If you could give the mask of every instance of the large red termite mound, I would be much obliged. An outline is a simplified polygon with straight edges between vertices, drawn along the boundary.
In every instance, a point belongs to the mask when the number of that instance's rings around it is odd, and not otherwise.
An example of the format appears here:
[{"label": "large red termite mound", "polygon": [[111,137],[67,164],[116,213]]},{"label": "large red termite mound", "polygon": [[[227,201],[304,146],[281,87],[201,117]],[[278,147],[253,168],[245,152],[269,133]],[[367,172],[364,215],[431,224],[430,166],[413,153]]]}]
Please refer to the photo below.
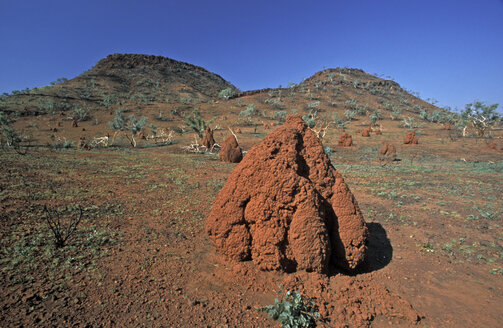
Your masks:
[{"label": "large red termite mound", "polygon": [[262,142],[252,147],[242,161],[234,170],[215,200],[212,210],[206,222],[206,229],[217,250],[231,259],[239,261],[252,260],[261,270],[280,270],[290,272],[298,270],[325,272],[331,264],[350,271],[363,262],[367,248],[368,230],[357,203],[340,173],[333,167],[318,138],[307,126],[299,114],[289,117],[284,125],[277,128],[266,136]]}]

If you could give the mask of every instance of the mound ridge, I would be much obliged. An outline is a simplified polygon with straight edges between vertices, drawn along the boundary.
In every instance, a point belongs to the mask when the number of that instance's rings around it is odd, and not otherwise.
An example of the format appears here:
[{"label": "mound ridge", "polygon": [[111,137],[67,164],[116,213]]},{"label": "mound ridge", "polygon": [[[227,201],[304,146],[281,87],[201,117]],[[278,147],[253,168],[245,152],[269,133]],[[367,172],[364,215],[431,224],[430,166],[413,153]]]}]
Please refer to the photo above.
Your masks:
[{"label": "mound ridge", "polygon": [[206,223],[206,229],[217,250],[231,259],[239,261],[252,260],[261,270],[277,270],[289,272],[300,270],[326,272],[331,264],[350,271],[363,262],[367,247],[368,231],[357,203],[340,173],[333,167],[318,138],[307,126],[299,114],[288,117],[286,123],[269,133],[262,142],[252,147],[242,161],[235,169],[218,195]]}]

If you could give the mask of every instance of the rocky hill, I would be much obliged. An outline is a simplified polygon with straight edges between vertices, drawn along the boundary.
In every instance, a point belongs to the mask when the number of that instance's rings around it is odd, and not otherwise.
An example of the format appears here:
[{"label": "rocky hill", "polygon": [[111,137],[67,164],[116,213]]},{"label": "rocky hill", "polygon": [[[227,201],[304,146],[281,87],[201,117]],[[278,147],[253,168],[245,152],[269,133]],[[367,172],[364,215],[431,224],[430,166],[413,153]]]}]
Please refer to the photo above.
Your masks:
[{"label": "rocky hill", "polygon": [[234,92],[238,92],[237,88],[218,75],[212,73],[201,67],[160,56],[132,54],[112,54],[101,60],[90,70],[70,80],[63,79],[61,83],[29,90],[14,91],[12,95],[4,95],[0,104],[0,108],[9,112],[18,111],[21,115],[40,114],[45,112],[64,111],[77,106],[84,106],[92,109],[103,106],[108,107],[118,105],[131,106],[154,102],[167,103],[175,103],[179,102],[187,104],[203,102],[215,97],[223,89],[229,88]]}]

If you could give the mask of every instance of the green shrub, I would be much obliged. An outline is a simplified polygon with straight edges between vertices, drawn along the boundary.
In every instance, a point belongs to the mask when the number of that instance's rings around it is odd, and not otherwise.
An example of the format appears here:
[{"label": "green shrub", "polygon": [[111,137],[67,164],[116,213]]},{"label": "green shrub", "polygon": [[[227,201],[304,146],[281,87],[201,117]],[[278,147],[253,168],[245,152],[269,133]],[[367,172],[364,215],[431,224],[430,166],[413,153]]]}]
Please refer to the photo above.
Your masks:
[{"label": "green shrub", "polygon": [[125,112],[125,108],[121,108],[116,111],[116,115],[113,121],[109,123],[110,127],[115,130],[119,132],[123,132],[133,147],[136,147],[136,141],[135,136],[145,125],[147,121],[146,117],[137,118],[133,115],[126,117],[122,114]]},{"label": "green shrub", "polygon": [[113,95],[106,95],[101,103],[104,106],[108,108],[109,107],[118,103],[118,99]]},{"label": "green shrub", "polygon": [[392,106],[391,116],[392,120],[399,120],[400,118],[402,109],[400,107],[396,106]]},{"label": "green shrub", "polygon": [[311,128],[315,127],[316,123],[316,119],[318,111],[316,109],[312,109],[309,113],[301,117],[305,121],[309,128]]},{"label": "green shrub", "polygon": [[258,112],[257,112],[255,104],[250,104],[248,105],[247,105],[246,109],[240,112],[240,117],[244,119],[245,121],[249,121],[251,117],[256,116]]},{"label": "green shrub", "polygon": [[91,119],[91,117],[89,113],[89,110],[78,106],[75,106],[73,109],[73,118],[77,121],[86,121]]},{"label": "green shrub", "polygon": [[283,328],[290,328],[313,327],[315,324],[315,320],[319,318],[319,313],[311,301],[305,302],[300,293],[287,291],[281,301],[275,298],[275,304],[260,308],[259,311],[267,312],[271,318],[281,323]]},{"label": "green shrub", "polygon": [[235,93],[231,88],[227,88],[222,90],[221,90],[218,95],[218,97],[223,99],[227,100],[235,94]]},{"label": "green shrub", "polygon": [[350,121],[355,119],[356,115],[357,117],[357,112],[353,110],[346,110],[344,114],[345,118]]},{"label": "green shrub", "polygon": [[285,122],[287,114],[287,112],[285,111],[278,111],[274,112],[274,115],[275,119],[279,121],[280,122]]},{"label": "green shrub", "polygon": [[308,104],[307,108],[310,109],[314,109],[318,108],[319,104],[320,106],[320,101],[314,101],[316,102],[312,102]]},{"label": "green shrub", "polygon": [[194,108],[192,117],[188,116],[186,116],[185,126],[186,125],[192,130],[197,133],[200,138],[203,138],[203,134],[206,129],[216,118],[214,118],[207,122],[202,118],[198,109],[199,108]]}]

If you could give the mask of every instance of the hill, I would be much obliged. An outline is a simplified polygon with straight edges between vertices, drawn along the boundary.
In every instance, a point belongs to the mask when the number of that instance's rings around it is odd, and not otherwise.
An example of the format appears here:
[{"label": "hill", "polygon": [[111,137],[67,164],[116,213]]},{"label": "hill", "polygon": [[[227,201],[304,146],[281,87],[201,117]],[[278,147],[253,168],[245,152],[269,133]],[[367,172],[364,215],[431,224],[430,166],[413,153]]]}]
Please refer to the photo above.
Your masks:
[{"label": "hill", "polygon": [[37,115],[46,112],[64,111],[77,106],[85,107],[92,109],[117,105],[132,106],[153,102],[174,102],[188,103],[204,101],[217,96],[218,92],[227,88],[237,91],[236,87],[219,76],[201,67],[159,56],[132,54],[112,54],[101,60],[91,69],[70,80],[62,79],[50,86],[14,91],[12,95],[4,95],[0,107],[9,112],[18,111],[22,115]]}]

